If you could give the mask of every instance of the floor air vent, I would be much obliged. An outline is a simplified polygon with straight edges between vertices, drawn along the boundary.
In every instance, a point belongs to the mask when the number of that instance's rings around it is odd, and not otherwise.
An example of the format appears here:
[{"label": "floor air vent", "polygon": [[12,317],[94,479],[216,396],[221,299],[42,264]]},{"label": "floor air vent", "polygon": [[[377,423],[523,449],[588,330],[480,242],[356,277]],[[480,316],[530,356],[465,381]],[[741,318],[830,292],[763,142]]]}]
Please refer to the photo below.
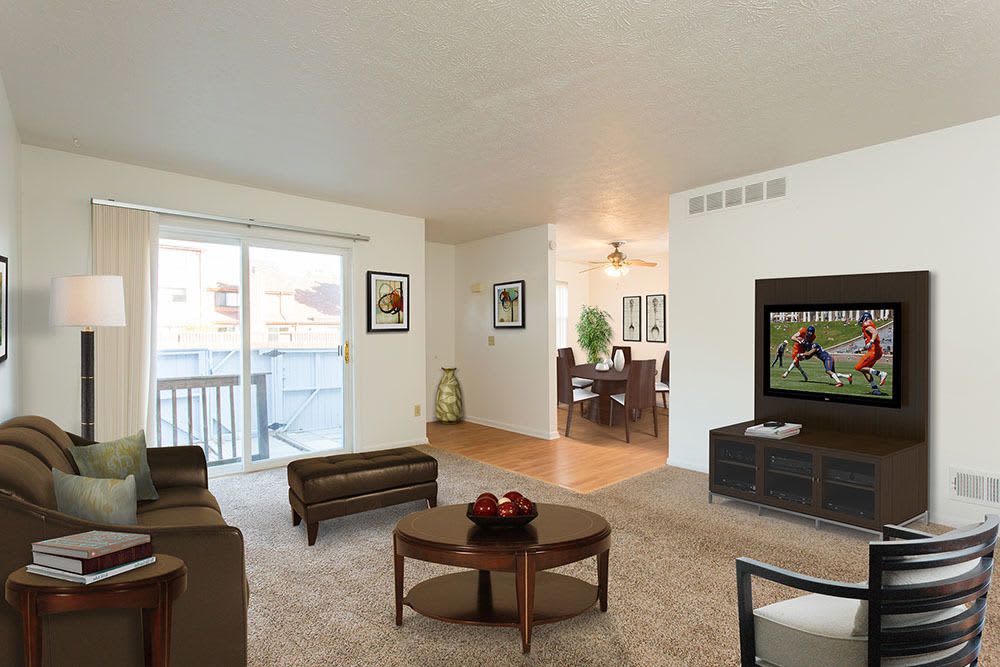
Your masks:
[{"label": "floor air vent", "polygon": [[699,195],[689,198],[689,216],[731,208],[787,196],[787,181],[785,177],[774,179],[748,184],[719,191]]},{"label": "floor air vent", "polygon": [[965,469],[950,468],[950,495],[952,499],[997,507],[1000,507],[1000,475]]}]

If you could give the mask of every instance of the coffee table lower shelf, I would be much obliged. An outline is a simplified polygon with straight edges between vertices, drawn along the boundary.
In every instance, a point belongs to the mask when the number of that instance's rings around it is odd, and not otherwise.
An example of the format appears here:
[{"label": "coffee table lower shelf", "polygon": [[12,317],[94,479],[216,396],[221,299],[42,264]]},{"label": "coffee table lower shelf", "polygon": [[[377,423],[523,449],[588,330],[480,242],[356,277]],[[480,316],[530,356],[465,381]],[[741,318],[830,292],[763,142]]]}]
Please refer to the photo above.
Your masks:
[{"label": "coffee table lower shelf", "polygon": [[[422,615],[446,622],[483,625],[518,627],[519,620],[515,578],[514,573],[480,571],[472,570],[440,576],[421,582],[410,589],[402,602]],[[598,600],[598,587],[574,577],[550,572],[537,572],[535,582],[533,624],[553,623],[579,615],[594,606]]]}]

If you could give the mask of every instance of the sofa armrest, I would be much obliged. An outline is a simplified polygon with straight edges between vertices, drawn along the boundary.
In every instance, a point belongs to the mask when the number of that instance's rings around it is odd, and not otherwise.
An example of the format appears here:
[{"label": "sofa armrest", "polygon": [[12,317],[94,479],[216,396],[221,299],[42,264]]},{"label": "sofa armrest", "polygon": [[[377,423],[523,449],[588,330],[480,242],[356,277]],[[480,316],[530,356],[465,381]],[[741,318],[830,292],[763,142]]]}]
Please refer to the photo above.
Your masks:
[{"label": "sofa armrest", "polygon": [[207,464],[203,449],[196,446],[171,446],[171,447],[147,448],[147,457],[154,486],[158,488],[166,488],[184,486],[195,486],[208,489],[208,479]]}]

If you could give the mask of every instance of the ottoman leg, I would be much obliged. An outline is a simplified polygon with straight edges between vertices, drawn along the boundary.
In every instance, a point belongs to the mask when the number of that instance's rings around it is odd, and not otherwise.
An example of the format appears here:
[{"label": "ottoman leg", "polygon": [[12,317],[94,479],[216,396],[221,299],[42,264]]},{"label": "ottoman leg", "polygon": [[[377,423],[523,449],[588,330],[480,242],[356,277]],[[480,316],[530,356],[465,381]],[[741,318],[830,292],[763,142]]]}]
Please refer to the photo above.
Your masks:
[{"label": "ottoman leg", "polygon": [[308,545],[313,546],[316,542],[318,531],[318,522],[308,522],[307,525]]},{"label": "ottoman leg", "polygon": [[435,497],[426,499],[428,507],[429,508],[435,508],[437,505],[437,500],[436,495]]},{"label": "ottoman leg", "polygon": [[298,526],[301,522],[301,518],[295,510],[293,508],[292,512],[292,516],[293,526]]}]

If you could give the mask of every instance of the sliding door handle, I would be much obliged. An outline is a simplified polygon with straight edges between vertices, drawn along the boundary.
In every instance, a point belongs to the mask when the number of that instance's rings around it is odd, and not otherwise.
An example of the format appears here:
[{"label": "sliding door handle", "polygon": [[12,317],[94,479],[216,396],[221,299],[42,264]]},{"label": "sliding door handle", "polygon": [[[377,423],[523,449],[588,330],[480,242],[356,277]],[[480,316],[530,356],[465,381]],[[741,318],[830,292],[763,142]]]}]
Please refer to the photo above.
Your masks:
[{"label": "sliding door handle", "polygon": [[350,362],[350,353],[349,342],[345,342],[343,346],[343,352],[344,360],[345,364]]}]

